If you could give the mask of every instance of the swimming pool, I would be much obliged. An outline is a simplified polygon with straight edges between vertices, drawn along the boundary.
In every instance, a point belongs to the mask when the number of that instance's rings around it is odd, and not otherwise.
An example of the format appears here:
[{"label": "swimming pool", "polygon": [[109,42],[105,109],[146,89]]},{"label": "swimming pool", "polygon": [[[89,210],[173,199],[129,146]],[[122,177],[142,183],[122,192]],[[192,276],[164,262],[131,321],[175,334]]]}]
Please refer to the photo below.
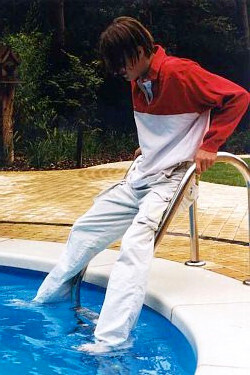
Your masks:
[{"label": "swimming pool", "polygon": [[0,266],[0,284],[2,293],[0,299],[0,318],[1,356],[0,361],[1,375],[12,374],[29,375],[44,375],[57,374],[72,375],[113,374],[130,375],[145,374],[184,375],[195,374],[196,360],[190,345],[182,334],[166,319],[149,308],[144,307],[136,328],[132,336],[133,344],[131,348],[123,349],[109,353],[96,356],[76,351],[76,347],[86,342],[93,341],[93,333],[96,316],[99,312],[104,298],[105,289],[86,283],[82,286],[82,300],[83,312],[79,314],[67,304],[37,305],[29,302],[33,297],[45,274],[40,272]]}]

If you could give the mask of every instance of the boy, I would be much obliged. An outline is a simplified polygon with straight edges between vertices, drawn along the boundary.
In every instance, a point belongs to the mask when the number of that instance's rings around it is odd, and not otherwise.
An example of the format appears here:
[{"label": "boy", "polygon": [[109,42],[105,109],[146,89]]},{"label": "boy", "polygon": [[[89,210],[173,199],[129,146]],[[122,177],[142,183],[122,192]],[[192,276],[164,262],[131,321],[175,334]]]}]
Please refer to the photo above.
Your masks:
[{"label": "boy", "polygon": [[[95,331],[96,344],[82,346],[81,350],[96,350],[105,351],[109,347],[125,343],[139,315],[144,299],[148,274],[154,250],[154,236],[164,212],[189,166],[195,161],[198,175],[210,167],[216,159],[217,151],[237,125],[247,108],[249,100],[248,93],[236,84],[203,69],[193,61],[166,55],[162,47],[155,45],[151,34],[135,19],[128,17],[118,17],[102,34],[100,40],[100,50],[107,68],[113,74],[122,76],[126,81],[131,81],[134,113],[138,133],[141,156],[137,158],[135,167],[122,182],[109,189],[98,197],[90,210],[77,220],[72,229],[67,244],[67,248],[61,257],[58,264],[45,279],[34,300],[38,302],[47,302],[67,296],[70,290],[70,281],[96,254],[104,249],[112,242],[123,236],[119,257],[113,268],[108,285],[105,299]],[[210,111],[216,109],[212,120],[210,123]]]}]

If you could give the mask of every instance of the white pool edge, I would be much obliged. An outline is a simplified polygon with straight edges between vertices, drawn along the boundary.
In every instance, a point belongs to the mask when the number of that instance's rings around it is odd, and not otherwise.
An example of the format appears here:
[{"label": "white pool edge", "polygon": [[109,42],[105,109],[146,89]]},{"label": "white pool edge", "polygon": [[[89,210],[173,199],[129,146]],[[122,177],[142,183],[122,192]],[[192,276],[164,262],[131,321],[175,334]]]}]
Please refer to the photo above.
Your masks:
[{"label": "white pool edge", "polygon": [[[188,267],[176,262],[155,258],[153,262],[146,295],[145,304],[159,312],[171,321],[186,337],[196,352],[198,360],[196,375],[246,375],[250,373],[249,339],[250,335],[250,287],[244,285],[239,281],[199,268]],[[0,238],[0,265],[30,269],[49,272],[56,262],[65,245],[60,243]],[[86,277],[86,281],[105,287],[107,283],[112,266],[119,253],[115,251],[106,250],[101,253],[90,263]]]}]

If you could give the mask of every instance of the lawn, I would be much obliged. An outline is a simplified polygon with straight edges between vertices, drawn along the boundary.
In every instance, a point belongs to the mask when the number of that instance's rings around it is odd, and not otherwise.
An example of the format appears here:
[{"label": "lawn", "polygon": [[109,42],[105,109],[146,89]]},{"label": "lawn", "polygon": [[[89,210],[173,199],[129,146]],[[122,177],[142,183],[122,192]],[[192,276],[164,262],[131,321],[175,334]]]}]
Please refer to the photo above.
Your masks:
[{"label": "lawn", "polygon": [[[233,166],[229,164],[225,163],[216,163],[215,165],[201,175],[201,181],[211,182],[219,184],[231,185],[236,186],[246,186],[245,180],[244,179],[239,171]],[[250,166],[250,158],[244,158],[243,160]]]}]

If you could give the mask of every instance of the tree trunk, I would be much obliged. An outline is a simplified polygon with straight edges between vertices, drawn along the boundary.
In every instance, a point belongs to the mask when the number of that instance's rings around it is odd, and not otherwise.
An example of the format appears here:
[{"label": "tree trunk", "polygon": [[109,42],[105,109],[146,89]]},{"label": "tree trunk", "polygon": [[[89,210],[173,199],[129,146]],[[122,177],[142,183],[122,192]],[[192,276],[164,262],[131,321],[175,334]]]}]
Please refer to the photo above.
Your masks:
[{"label": "tree trunk", "polygon": [[248,17],[247,0],[236,0],[238,16],[239,27],[241,31],[245,48],[246,48],[246,51],[243,57],[242,64],[242,74],[243,84],[248,90],[250,85],[249,79],[250,49],[250,37],[249,22]]},{"label": "tree trunk", "polygon": [[53,20],[55,29],[54,30],[54,39],[55,47],[59,50],[63,49],[65,41],[64,36],[65,29],[64,14],[64,0],[53,0],[54,10],[54,18]]},{"label": "tree trunk", "polygon": [[244,41],[245,46],[249,49],[250,49],[250,41],[249,22],[248,17],[247,0],[236,0],[238,10],[239,20],[239,25],[241,29],[243,35]]},{"label": "tree trunk", "polygon": [[10,86],[8,86],[5,91],[5,92],[2,97],[2,133],[3,151],[3,155],[4,163],[8,165],[12,164],[14,161],[14,156],[13,133],[13,112],[14,96],[15,88]]},{"label": "tree trunk", "polygon": [[65,43],[65,32],[64,9],[64,0],[47,0],[47,7],[48,17],[51,29],[53,34],[52,45],[52,58],[54,62],[58,63],[60,69],[60,65],[64,63],[64,55],[63,51]]}]

